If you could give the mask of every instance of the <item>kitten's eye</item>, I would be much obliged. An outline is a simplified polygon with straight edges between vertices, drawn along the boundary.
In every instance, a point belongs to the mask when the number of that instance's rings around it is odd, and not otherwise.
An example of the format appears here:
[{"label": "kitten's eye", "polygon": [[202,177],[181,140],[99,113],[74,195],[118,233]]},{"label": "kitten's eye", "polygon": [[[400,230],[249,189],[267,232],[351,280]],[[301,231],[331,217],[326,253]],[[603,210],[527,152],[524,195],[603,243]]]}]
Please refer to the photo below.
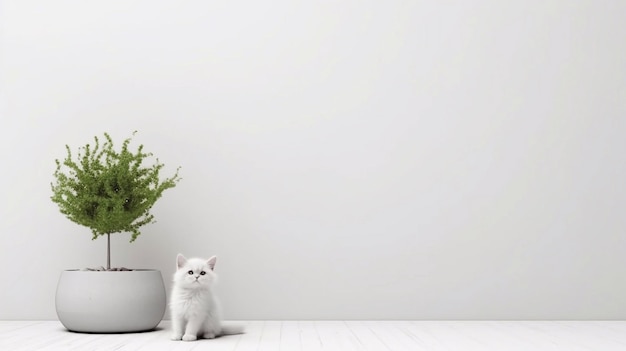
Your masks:
[{"label": "kitten's eye", "polygon": [[201,275],[205,275],[207,273],[205,271],[201,271],[200,273]]},{"label": "kitten's eye", "polygon": [[193,275],[193,271],[191,270],[189,271],[188,272],[189,275]]}]

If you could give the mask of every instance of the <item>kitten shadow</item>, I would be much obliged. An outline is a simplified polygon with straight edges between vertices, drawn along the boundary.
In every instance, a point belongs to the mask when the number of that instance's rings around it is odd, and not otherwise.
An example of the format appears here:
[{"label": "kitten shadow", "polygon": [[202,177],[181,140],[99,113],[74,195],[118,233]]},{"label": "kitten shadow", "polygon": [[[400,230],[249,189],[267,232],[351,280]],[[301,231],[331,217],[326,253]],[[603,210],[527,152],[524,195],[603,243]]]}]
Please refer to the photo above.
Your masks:
[{"label": "kitten shadow", "polygon": [[221,335],[214,337],[216,338],[210,339],[201,337],[196,340],[196,342],[199,341],[208,341],[220,339],[224,340],[226,339],[236,337],[246,333],[244,332],[240,332],[242,333],[234,334]]}]

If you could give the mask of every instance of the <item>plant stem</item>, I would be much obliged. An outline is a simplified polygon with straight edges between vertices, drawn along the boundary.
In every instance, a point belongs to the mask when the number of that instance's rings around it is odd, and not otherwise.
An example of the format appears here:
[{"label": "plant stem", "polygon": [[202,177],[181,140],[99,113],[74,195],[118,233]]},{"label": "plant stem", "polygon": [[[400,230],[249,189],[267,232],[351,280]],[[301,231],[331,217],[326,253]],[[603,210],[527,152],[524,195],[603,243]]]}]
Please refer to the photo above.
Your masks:
[{"label": "plant stem", "polygon": [[111,269],[110,262],[110,235],[111,234],[107,233],[107,270],[109,270]]}]

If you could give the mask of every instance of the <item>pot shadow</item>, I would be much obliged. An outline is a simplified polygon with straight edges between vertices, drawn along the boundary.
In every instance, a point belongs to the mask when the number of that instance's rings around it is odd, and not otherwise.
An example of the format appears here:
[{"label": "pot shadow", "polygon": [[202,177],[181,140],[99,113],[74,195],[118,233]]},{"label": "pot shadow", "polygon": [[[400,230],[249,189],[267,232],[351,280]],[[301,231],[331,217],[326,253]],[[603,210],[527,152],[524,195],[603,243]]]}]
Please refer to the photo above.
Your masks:
[{"label": "pot shadow", "polygon": [[88,332],[76,331],[70,330],[62,326],[60,326],[58,330],[69,334],[79,334],[102,335],[112,335],[135,334],[142,334],[155,332],[159,332],[165,330],[166,330],[166,328],[158,326],[156,328],[148,330],[142,331],[120,332]]}]

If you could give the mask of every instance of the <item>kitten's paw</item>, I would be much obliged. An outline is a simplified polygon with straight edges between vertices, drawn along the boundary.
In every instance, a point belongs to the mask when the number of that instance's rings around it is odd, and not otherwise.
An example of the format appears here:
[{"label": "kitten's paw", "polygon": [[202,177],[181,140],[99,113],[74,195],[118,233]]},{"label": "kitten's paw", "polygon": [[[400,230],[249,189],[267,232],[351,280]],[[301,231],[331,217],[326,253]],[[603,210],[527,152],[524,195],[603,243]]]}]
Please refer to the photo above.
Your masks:
[{"label": "kitten's paw", "polygon": [[172,334],[171,336],[171,340],[177,341],[182,339],[182,334]]},{"label": "kitten's paw", "polygon": [[195,335],[190,334],[186,334],[182,336],[182,340],[185,341],[193,341],[197,340],[197,336]]},{"label": "kitten's paw", "polygon": [[203,337],[206,339],[213,339],[217,336],[213,333],[211,332],[208,332],[204,333]]}]

